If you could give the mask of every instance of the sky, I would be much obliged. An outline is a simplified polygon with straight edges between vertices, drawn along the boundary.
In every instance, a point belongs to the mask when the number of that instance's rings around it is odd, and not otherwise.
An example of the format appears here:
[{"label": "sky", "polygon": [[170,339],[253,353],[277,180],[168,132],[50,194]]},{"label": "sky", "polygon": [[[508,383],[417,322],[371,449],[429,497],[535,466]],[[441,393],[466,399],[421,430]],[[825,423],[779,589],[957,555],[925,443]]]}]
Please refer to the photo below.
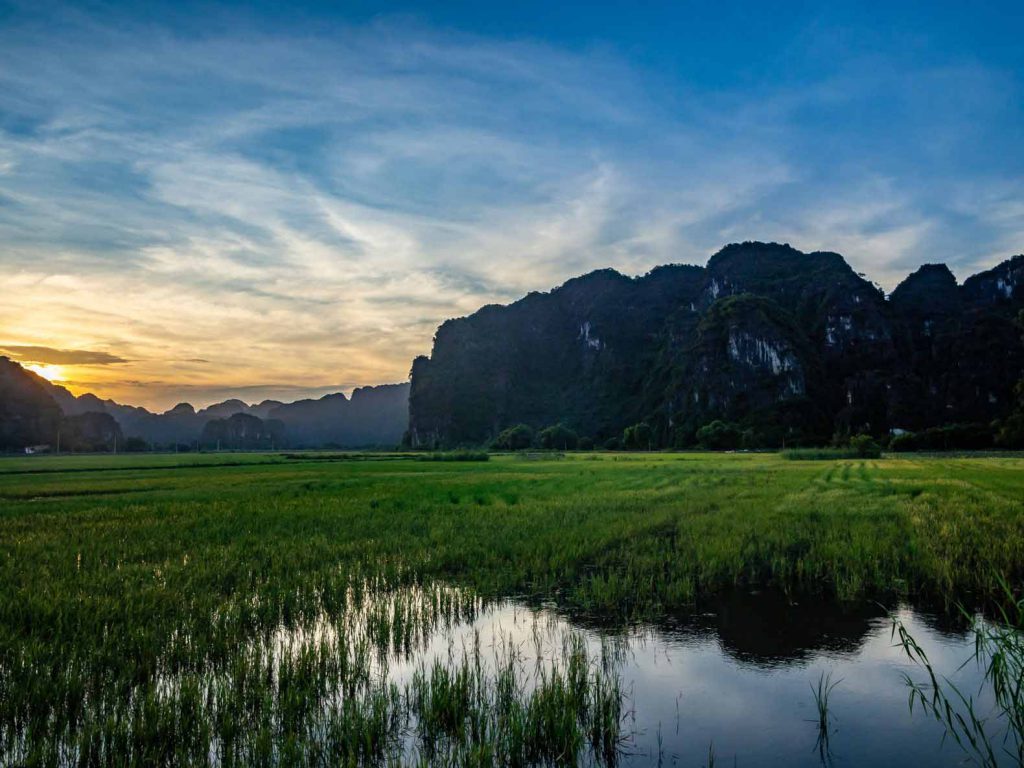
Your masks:
[{"label": "sky", "polygon": [[187,400],[198,406],[230,397],[289,400],[406,379],[413,357],[428,353],[439,323],[606,266],[634,276],[663,263],[701,263],[726,243],[756,239],[837,252],[889,291],[920,263],[947,262],[960,279],[1024,251],[1024,14],[1023,3],[550,3],[213,3],[0,2],[0,351],[73,389],[159,410]]}]

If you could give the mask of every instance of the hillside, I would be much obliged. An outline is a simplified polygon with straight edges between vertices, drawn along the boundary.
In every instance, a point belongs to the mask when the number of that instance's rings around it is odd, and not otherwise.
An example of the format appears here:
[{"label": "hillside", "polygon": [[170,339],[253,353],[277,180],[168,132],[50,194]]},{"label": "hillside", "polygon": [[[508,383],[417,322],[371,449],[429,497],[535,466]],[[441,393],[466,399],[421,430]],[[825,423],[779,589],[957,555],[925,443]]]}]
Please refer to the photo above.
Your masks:
[{"label": "hillside", "polygon": [[[108,443],[134,437],[155,448],[194,447],[198,444],[227,447],[251,447],[247,439],[237,439],[231,427],[254,422],[230,419],[240,414],[262,422],[257,431],[271,436],[256,443],[261,447],[356,447],[395,446],[401,441],[408,419],[408,383],[356,388],[349,399],[342,393],[291,403],[268,400],[251,405],[234,398],[197,411],[190,403],[181,403],[164,413],[153,413],[144,408],[126,405],[88,393],[76,397],[65,388],[50,382],[5,357],[0,357],[0,450],[18,449],[39,443],[55,447],[60,426],[66,424],[63,447],[69,450],[79,444],[81,451],[98,444],[99,424]],[[81,435],[83,425],[88,427],[82,440],[69,441],[69,436]],[[111,420],[96,419],[97,413]]]},{"label": "hillside", "polygon": [[414,361],[410,397],[410,440],[418,446],[487,443],[504,428],[521,422],[537,429],[559,422],[599,441],[617,437],[629,425],[646,420],[654,430],[654,445],[692,445],[697,428],[717,418],[737,423],[757,445],[827,441],[835,433],[867,431],[881,436],[893,429],[916,430],[949,423],[985,423],[1007,415],[1014,402],[1013,388],[1024,372],[1024,347],[1015,317],[1024,306],[1024,255],[958,283],[946,267],[928,264],[910,276],[888,297],[833,252],[803,253],[787,245],[751,242],[726,246],[703,267],[670,265],[634,279],[606,269],[573,279],[548,293],[533,293],[508,306],[486,306],[471,316],[447,321],[437,330],[431,355]]},{"label": "hillside", "polygon": [[141,408],[123,405],[87,394],[76,398],[61,387],[53,387],[65,393],[55,398],[67,414],[97,411],[111,414],[121,426],[126,436],[135,436],[155,445],[194,444],[210,422],[227,420],[236,415],[243,414],[268,422],[279,422],[284,426],[277,434],[277,444],[293,447],[347,447],[394,446],[400,442],[408,422],[408,383],[357,388],[350,399],[340,392],[319,398],[287,403],[269,400],[251,405],[235,398],[198,410],[188,403],[182,403],[163,413],[155,414]]}]

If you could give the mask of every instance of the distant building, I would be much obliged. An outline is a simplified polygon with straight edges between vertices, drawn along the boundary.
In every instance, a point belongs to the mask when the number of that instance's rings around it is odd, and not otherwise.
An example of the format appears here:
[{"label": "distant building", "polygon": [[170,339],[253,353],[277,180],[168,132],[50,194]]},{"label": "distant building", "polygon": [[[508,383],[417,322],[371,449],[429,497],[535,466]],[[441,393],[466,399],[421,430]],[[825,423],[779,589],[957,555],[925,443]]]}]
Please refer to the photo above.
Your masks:
[{"label": "distant building", "polygon": [[51,445],[35,445],[33,446],[26,446],[24,449],[25,454],[31,455],[41,453],[48,453],[51,449]]}]

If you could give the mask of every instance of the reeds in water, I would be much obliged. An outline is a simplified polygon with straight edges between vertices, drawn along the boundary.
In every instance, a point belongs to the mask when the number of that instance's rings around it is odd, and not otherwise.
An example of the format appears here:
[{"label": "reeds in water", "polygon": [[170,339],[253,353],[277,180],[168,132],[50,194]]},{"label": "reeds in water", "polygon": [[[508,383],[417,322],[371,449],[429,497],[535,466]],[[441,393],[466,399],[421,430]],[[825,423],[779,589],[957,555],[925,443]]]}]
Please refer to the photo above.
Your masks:
[{"label": "reeds in water", "polygon": [[[994,618],[987,618],[959,609],[970,624],[975,641],[973,657],[964,663],[975,662],[985,670],[983,685],[987,690],[973,692],[962,689],[948,678],[937,674],[925,651],[897,618],[893,618],[893,636],[909,657],[925,671],[928,680],[918,681],[904,673],[904,679],[909,691],[909,707],[912,712],[916,704],[943,725],[946,733],[978,764],[992,768],[1007,764],[1024,765],[1024,599],[1018,598],[1005,580],[1000,580],[1005,598],[997,605]],[[985,693],[992,698],[994,706],[982,712],[979,702]]]}]

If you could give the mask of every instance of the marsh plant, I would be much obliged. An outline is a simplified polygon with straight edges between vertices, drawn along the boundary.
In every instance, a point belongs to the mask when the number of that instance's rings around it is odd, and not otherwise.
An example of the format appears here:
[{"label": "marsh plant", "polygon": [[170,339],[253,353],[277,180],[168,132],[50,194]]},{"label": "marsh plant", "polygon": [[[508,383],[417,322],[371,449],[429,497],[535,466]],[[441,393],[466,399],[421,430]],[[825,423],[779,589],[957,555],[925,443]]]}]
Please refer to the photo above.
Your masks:
[{"label": "marsh plant", "polygon": [[964,690],[947,677],[937,673],[926,652],[898,619],[893,619],[893,635],[911,660],[924,670],[927,679],[920,681],[905,674],[904,679],[909,691],[909,704],[911,711],[917,706],[942,724],[946,732],[977,764],[993,767],[1009,764],[1024,765],[1024,603],[1004,581],[1004,600],[996,607],[995,616],[988,618],[960,609],[974,636],[974,654],[964,664],[975,663],[984,669],[983,691]]},{"label": "marsh plant", "polygon": [[816,746],[823,764],[831,762],[830,736],[831,726],[831,715],[829,707],[830,698],[835,688],[841,683],[842,679],[833,681],[831,672],[822,672],[816,685],[811,685],[817,716],[817,737]]},{"label": "marsh plant", "polygon": [[[523,627],[484,646],[477,631],[472,637],[449,631],[466,625],[483,609],[482,601],[465,592],[441,586],[393,589],[379,581],[352,584],[342,612],[295,621],[255,637],[225,655],[219,647],[198,648],[191,637],[174,637],[153,669],[135,669],[121,679],[109,679],[110,670],[90,667],[87,658],[58,678],[27,654],[6,660],[0,671],[0,699],[4,708],[0,761],[4,765],[203,764],[231,765],[416,764],[534,765],[539,764],[615,764],[620,744],[623,700],[613,651],[589,649],[582,635],[524,610]],[[528,642],[535,646],[524,655],[522,644]]]}]

